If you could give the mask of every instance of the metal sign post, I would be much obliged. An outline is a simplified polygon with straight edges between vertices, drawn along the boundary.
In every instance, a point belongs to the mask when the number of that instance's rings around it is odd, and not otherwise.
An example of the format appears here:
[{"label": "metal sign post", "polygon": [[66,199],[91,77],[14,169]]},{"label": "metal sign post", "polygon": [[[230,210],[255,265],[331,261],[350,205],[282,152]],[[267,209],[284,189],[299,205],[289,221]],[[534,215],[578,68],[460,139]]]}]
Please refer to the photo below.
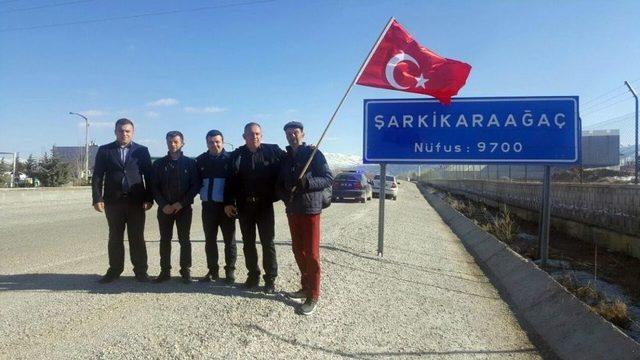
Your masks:
[{"label": "metal sign post", "polygon": [[551,174],[550,166],[544,166],[544,174],[542,194],[542,199],[539,226],[539,250],[540,264],[543,268],[547,265],[549,254],[549,238],[550,220],[551,200],[550,196]]},{"label": "metal sign post", "polygon": [[380,163],[380,180],[379,203],[379,210],[378,233],[378,247],[377,254],[379,257],[383,257],[384,233],[384,209],[386,197],[386,163]]}]

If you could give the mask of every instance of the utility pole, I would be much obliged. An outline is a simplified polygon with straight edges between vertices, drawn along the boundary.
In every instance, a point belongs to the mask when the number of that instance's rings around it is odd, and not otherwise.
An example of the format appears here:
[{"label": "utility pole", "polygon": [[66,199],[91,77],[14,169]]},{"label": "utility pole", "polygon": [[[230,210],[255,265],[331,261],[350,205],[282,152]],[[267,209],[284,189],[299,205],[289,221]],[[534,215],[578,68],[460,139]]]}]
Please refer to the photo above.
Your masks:
[{"label": "utility pole", "polygon": [[69,112],[69,114],[74,115],[76,115],[84,119],[86,124],[85,129],[85,144],[84,165],[84,178],[88,183],[88,165],[89,161],[88,148],[88,133],[89,125],[87,117],[81,114],[73,112]]},{"label": "utility pole", "polygon": [[638,153],[639,155],[638,148],[638,125],[639,119],[638,121],[639,116],[638,111],[638,97],[636,92],[631,86],[628,81],[625,81],[625,84],[634,97],[635,99],[635,144],[634,161],[635,175],[634,180],[634,184],[638,185],[638,176],[639,168]]}]

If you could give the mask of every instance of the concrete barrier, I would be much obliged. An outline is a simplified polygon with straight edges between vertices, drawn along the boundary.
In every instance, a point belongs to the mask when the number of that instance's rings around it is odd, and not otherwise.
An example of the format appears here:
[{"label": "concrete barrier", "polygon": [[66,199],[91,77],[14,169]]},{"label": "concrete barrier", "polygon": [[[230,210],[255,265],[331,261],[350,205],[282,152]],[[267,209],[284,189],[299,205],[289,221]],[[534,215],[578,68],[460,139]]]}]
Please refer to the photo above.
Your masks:
[{"label": "concrete barrier", "polygon": [[616,327],[591,310],[583,303],[532,262],[522,257],[490,234],[484,231],[469,219],[452,208],[437,195],[431,192],[429,188],[421,187],[422,192],[432,206],[460,239],[479,265],[499,291],[502,297],[511,307],[524,328],[532,335],[532,340],[552,352],[561,359],[640,359],[640,345]]},{"label": "concrete barrier", "polygon": [[91,188],[87,186],[82,187],[69,187],[47,188],[26,188],[0,189],[0,206],[16,204],[35,203],[42,203],[60,201],[86,201],[88,206],[90,206],[92,201],[91,196]]}]

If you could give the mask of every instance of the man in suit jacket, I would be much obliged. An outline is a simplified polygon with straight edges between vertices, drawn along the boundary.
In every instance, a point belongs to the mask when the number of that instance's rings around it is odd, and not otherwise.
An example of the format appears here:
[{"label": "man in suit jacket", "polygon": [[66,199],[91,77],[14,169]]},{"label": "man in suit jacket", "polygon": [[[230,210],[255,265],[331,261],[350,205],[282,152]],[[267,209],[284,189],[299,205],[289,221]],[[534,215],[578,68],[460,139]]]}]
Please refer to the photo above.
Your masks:
[{"label": "man in suit jacket", "polygon": [[143,282],[150,281],[147,272],[147,255],[144,237],[145,211],[150,209],[153,204],[153,197],[151,189],[151,180],[152,166],[149,152],[146,147],[133,142],[134,126],[131,120],[123,118],[116,121],[115,128],[116,141],[99,147],[96,157],[92,181],[93,205],[96,211],[105,212],[109,229],[108,251],[109,261],[109,269],[99,282],[108,283],[118,279],[124,268],[124,232],[126,226],[133,267],[136,280]]}]

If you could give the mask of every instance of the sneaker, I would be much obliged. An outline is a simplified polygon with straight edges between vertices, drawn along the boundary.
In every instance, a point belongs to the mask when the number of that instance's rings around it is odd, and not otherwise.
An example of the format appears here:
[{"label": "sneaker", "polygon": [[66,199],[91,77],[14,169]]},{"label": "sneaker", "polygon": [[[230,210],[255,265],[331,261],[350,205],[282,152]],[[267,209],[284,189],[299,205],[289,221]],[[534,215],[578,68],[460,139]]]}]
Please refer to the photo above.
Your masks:
[{"label": "sneaker", "polygon": [[245,282],[244,285],[245,288],[253,288],[258,286],[260,281],[259,277],[257,277],[249,276]]},{"label": "sneaker", "polygon": [[107,271],[107,273],[98,280],[98,283],[105,284],[110,283],[118,279],[120,276],[113,273],[109,271]]},{"label": "sneaker", "polygon": [[146,272],[143,273],[139,273],[135,274],[135,279],[139,282],[148,282],[151,280]]},{"label": "sneaker", "polygon": [[263,291],[267,294],[271,294],[275,293],[275,286],[274,281],[270,280],[272,281],[266,281],[265,284]]},{"label": "sneaker", "polygon": [[181,269],[180,272],[182,278],[182,282],[186,284],[187,284],[191,283],[191,279],[190,270],[188,269]]},{"label": "sneaker", "polygon": [[310,315],[314,313],[318,303],[318,299],[307,298],[305,302],[298,307],[298,314],[303,315]]},{"label": "sneaker", "polygon": [[219,279],[218,273],[217,272],[209,271],[204,277],[198,280],[200,282],[208,282],[215,281]]},{"label": "sneaker", "polygon": [[170,279],[171,278],[170,271],[168,270],[162,270],[158,276],[154,279],[154,283],[159,283],[164,282]]},{"label": "sneaker", "polygon": [[235,283],[235,277],[233,269],[225,272],[225,282],[227,285],[231,285]]},{"label": "sneaker", "polygon": [[303,289],[299,289],[298,291],[292,292],[285,292],[284,294],[287,298],[295,300],[304,300],[308,297]]}]

